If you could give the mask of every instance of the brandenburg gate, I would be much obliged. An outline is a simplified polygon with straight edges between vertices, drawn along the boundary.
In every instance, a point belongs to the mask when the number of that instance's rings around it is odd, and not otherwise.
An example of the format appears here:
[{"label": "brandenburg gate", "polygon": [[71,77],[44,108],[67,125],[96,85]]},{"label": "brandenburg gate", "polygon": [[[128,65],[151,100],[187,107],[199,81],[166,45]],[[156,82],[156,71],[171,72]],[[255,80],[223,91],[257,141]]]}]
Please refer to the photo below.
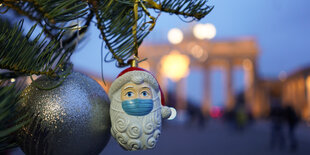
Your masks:
[{"label": "brandenburg gate", "polygon": [[[225,79],[225,94],[226,92],[225,106],[226,110],[232,110],[235,105],[235,94],[233,86],[233,73],[235,67],[240,67],[244,70],[245,88],[244,90],[245,94],[246,107],[251,110],[256,101],[255,96],[255,92],[257,76],[256,68],[257,64],[258,47],[254,38],[241,38],[237,39],[220,41],[206,40],[200,40],[193,37],[188,37],[180,43],[175,45],[169,44],[143,44],[139,49],[140,53],[140,58],[148,58],[145,63],[141,63],[142,66],[149,66],[150,71],[157,75],[158,80],[163,90],[165,91],[167,85],[165,73],[162,72],[163,63],[162,59],[169,54],[178,54],[185,57],[189,60],[189,68],[199,68],[203,73],[203,81],[200,83],[204,85],[203,95],[202,110],[206,115],[212,106],[211,99],[211,79],[210,75],[213,67],[217,67],[223,68]],[[184,77],[176,81],[176,86],[177,100],[176,107],[178,110],[182,110],[186,109],[186,94]]]}]

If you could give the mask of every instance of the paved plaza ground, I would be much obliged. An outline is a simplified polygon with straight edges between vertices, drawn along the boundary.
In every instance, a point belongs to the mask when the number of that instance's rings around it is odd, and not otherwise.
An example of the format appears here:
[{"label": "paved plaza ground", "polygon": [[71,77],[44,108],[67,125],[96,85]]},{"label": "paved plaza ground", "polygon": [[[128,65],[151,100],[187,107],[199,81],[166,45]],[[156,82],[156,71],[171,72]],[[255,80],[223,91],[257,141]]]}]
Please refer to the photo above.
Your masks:
[{"label": "paved plaza ground", "polygon": [[[191,124],[191,126],[175,122],[169,122],[165,121],[160,139],[155,149],[144,151],[126,151],[121,148],[113,138],[111,138],[108,144],[100,155],[292,155],[310,155],[310,127],[305,124],[299,124],[296,133],[299,144],[298,150],[295,152],[290,152],[288,146],[281,150],[280,149],[270,150],[270,123],[267,121],[256,121],[243,130],[237,130],[220,120],[210,120],[206,123],[204,128],[199,127],[196,123]],[[20,155],[24,154],[20,150],[16,150],[11,155]]]},{"label": "paved plaza ground", "polygon": [[206,123],[205,128],[201,128],[196,125],[187,126],[173,123],[168,124],[166,123],[162,130],[162,134],[158,143],[155,149],[146,151],[126,151],[122,150],[114,139],[111,139],[109,143],[100,155],[141,155],[288,155],[292,154],[301,155],[310,155],[310,127],[304,124],[300,124],[296,130],[299,146],[298,150],[294,152],[289,151],[289,147],[287,146],[282,150],[278,149],[272,150],[270,148],[270,125],[268,121],[260,121],[253,123],[242,131],[233,129],[221,120],[211,120]]}]

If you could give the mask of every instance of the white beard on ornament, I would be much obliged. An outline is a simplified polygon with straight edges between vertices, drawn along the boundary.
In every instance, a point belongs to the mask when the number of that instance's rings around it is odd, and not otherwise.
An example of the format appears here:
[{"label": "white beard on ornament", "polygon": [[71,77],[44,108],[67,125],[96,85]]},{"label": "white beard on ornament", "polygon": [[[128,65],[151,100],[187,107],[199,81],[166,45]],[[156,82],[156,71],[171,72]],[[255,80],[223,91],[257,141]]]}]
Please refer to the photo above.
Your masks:
[{"label": "white beard on ornament", "polygon": [[111,134],[125,150],[129,150],[134,151],[132,150],[150,149],[154,148],[158,140],[161,133],[161,119],[162,119],[160,99],[159,98],[153,99],[154,105],[153,110],[149,114],[142,116],[135,116],[129,115],[123,110],[121,106],[122,104],[118,94],[121,93],[116,92],[113,96],[111,103],[110,114],[112,126],[111,129]]}]

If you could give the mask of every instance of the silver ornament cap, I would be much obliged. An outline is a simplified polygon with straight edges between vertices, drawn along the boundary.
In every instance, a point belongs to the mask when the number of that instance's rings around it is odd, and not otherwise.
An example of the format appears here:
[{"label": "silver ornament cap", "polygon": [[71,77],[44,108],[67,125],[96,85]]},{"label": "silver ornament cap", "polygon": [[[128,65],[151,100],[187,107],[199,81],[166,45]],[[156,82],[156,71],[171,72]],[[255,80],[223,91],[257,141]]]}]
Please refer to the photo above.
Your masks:
[{"label": "silver ornament cap", "polygon": [[50,90],[43,90],[38,88],[37,86],[44,87],[50,87],[60,82],[61,79],[56,80],[43,76],[37,79],[22,92],[18,110],[22,114],[27,113],[31,118],[31,122],[23,127],[18,134],[18,142],[24,153],[31,155],[35,154],[42,155],[48,154],[55,155],[92,155],[99,154],[107,144],[110,138],[110,127],[111,127],[109,111],[110,103],[108,96],[99,84],[94,80],[83,74],[77,72],[73,72],[66,78],[60,86]]}]

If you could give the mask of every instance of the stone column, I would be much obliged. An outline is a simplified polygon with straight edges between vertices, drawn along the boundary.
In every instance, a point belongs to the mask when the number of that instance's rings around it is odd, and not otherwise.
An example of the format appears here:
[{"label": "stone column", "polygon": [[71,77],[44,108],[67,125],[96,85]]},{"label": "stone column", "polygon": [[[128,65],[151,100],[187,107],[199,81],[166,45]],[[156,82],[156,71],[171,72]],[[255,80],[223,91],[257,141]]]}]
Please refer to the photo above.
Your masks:
[{"label": "stone column", "polygon": [[235,104],[234,96],[233,85],[233,67],[231,63],[229,62],[228,61],[226,68],[225,66],[226,80],[226,106],[227,110],[232,110],[234,108]]},{"label": "stone column", "polygon": [[211,107],[211,75],[210,77],[211,72],[210,67],[208,67],[208,66],[204,68],[203,73],[203,97],[202,108],[201,106],[202,111],[205,116],[208,114]]},{"label": "stone column", "polygon": [[234,93],[233,86],[233,66],[231,62],[228,62],[226,66],[225,65],[226,81],[226,107],[228,111],[233,109],[235,105]]},{"label": "stone column", "polygon": [[176,94],[176,103],[177,101],[176,106],[177,110],[186,110],[187,106],[187,101],[186,84],[186,78],[184,78],[180,79],[177,83],[176,81],[176,90],[175,88]]},{"label": "stone column", "polygon": [[254,91],[255,87],[254,88],[255,80],[255,67],[253,61],[249,59],[245,59],[244,61],[243,59],[243,64],[245,79],[244,77],[245,83],[245,96],[246,106],[251,109],[254,108],[253,105],[255,101]]}]

